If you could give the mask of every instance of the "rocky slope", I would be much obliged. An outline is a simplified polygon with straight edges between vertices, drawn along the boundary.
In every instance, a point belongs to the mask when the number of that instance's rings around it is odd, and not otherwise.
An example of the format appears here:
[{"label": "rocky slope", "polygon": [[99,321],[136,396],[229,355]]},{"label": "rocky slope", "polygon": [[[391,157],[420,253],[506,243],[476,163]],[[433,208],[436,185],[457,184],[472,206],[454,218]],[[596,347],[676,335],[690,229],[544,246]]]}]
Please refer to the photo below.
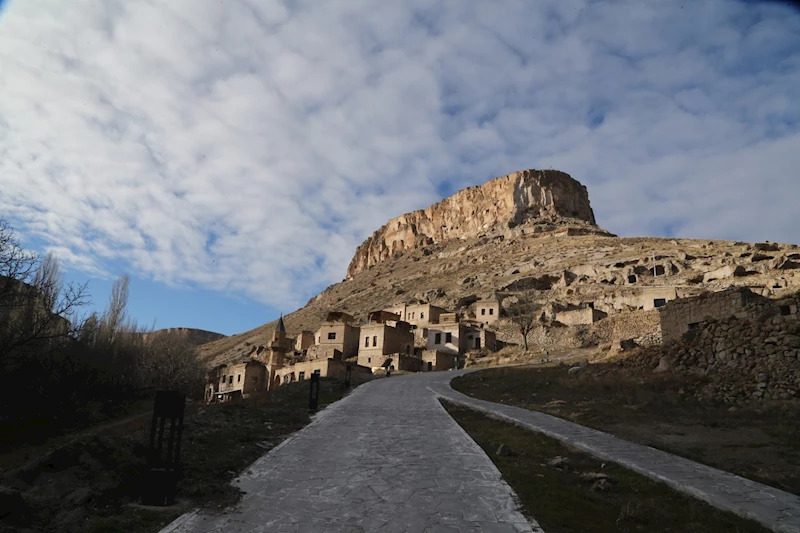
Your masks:
[{"label": "rocky slope", "polygon": [[[284,317],[289,334],[318,328],[329,310],[342,310],[364,320],[368,312],[402,302],[429,302],[454,310],[497,292],[500,296],[512,294],[519,279],[533,279],[550,308],[593,301],[596,307],[614,312],[635,308],[638,295],[645,289],[670,286],[688,293],[720,289],[732,285],[750,286],[770,297],[800,286],[800,250],[797,245],[688,239],[618,238],[597,227],[583,186],[562,173],[527,171],[490,181],[482,187],[468,189],[436,205],[467,205],[467,199],[501,198],[498,183],[545,183],[551,177],[561,185],[550,188],[555,202],[550,207],[528,212],[522,208],[518,224],[509,224],[518,205],[539,206],[533,203],[514,204],[509,199],[503,208],[497,207],[477,225],[472,225],[470,214],[464,214],[457,238],[432,237],[423,245],[406,245],[413,239],[401,239],[404,245],[380,261],[381,253],[363,251],[383,249],[376,235],[389,235],[385,226],[358,248],[350,278],[325,289],[304,307]],[[268,343],[274,323],[199,347],[205,363],[216,364],[244,357],[254,345]],[[411,213],[403,220],[422,220],[423,215]],[[434,206],[418,213],[446,212]],[[511,334],[501,327],[500,338]],[[568,200],[563,200],[567,191],[574,193]],[[578,213],[577,218],[562,215]]]},{"label": "rocky slope", "polygon": [[145,334],[145,338],[149,337],[164,336],[170,336],[182,339],[194,346],[198,346],[220,340],[227,337],[223,334],[192,328],[181,328],[167,328],[154,331],[151,333]]},{"label": "rocky slope", "polygon": [[575,219],[594,225],[595,219],[585,187],[565,173],[551,170],[526,170],[493,179],[482,185],[462,190],[450,197],[425,209],[412,212],[393,219],[377,231],[358,247],[347,271],[347,278],[351,278],[368,268],[397,254],[429,245],[455,239],[472,239],[483,233],[527,223],[531,224],[555,222],[560,218]]}]

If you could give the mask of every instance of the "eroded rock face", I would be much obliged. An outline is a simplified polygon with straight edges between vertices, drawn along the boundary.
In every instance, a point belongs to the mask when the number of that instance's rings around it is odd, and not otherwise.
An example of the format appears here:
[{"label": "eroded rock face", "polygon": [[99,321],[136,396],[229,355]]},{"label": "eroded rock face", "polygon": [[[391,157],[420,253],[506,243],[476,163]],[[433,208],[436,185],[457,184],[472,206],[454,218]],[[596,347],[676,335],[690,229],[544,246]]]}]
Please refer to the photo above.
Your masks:
[{"label": "eroded rock face", "polygon": [[473,238],[492,229],[513,227],[533,220],[550,221],[562,218],[575,219],[594,225],[595,219],[590,204],[586,187],[563,172],[551,170],[526,170],[493,179],[482,185],[465,189],[425,209],[406,214],[391,220],[360,245],[348,268],[347,277],[351,278],[360,272],[401,252],[452,239]]}]

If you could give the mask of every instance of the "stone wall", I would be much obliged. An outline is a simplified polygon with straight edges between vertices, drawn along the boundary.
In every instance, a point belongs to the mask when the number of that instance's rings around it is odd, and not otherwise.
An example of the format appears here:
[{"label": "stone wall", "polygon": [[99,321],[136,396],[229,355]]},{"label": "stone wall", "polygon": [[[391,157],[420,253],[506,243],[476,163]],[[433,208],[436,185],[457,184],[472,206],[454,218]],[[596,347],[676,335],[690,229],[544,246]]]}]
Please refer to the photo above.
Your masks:
[{"label": "stone wall", "polygon": [[800,302],[800,294],[780,301],[757,301],[743,307],[738,316],[701,321],[678,341],[646,349],[620,362],[622,366],[645,372],[663,372],[686,373],[706,377],[707,381],[696,393],[697,398],[712,398],[731,403],[738,403],[749,400],[785,400],[798,397],[800,390],[800,316],[797,312]]},{"label": "stone wall", "polygon": [[737,288],[718,292],[701,294],[697,297],[672,301],[659,310],[662,336],[665,342],[678,340],[688,330],[708,318],[723,319],[733,315],[743,317],[747,314],[744,309],[746,305],[753,302],[761,297],[744,288]]}]

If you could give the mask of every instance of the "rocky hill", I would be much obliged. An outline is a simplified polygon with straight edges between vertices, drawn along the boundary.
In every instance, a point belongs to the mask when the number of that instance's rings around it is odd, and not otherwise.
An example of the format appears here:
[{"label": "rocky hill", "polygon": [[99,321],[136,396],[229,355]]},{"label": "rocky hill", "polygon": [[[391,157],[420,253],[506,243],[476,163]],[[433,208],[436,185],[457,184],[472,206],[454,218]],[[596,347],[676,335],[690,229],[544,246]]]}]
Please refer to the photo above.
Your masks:
[{"label": "rocky hill", "polygon": [[429,245],[457,239],[464,240],[476,238],[480,235],[518,226],[526,223],[534,225],[554,221],[562,217],[580,220],[594,226],[595,218],[589,202],[588,193],[585,187],[565,173],[551,170],[525,170],[491,180],[483,185],[467,188],[440,202],[425,209],[402,215],[389,221],[358,247],[347,271],[348,279],[372,266],[397,255]]},{"label": "rocky hill", "polygon": [[180,328],[167,328],[158,330],[145,334],[145,337],[168,336],[178,337],[186,341],[193,346],[198,346],[206,344],[226,338],[226,336],[222,334],[199,329],[178,327]]},{"label": "rocky hill", "polygon": [[[308,302],[306,306],[284,317],[289,335],[318,328],[328,311],[342,310],[364,320],[368,312],[402,302],[429,302],[451,309],[464,308],[483,296],[512,294],[522,278],[533,282],[550,310],[590,302],[599,309],[617,313],[639,308],[643,292],[672,287],[686,295],[738,285],[748,286],[760,294],[774,296],[800,287],[800,248],[790,244],[643,237],[619,238],[597,227],[585,187],[562,172],[528,170],[489,181],[485,185],[466,189],[431,207],[396,218],[367,239],[357,250],[345,281],[332,285]],[[256,345],[268,342],[274,322],[200,347],[200,353],[207,364],[218,364],[244,357]],[[499,338],[508,338],[509,332],[501,328]]]}]

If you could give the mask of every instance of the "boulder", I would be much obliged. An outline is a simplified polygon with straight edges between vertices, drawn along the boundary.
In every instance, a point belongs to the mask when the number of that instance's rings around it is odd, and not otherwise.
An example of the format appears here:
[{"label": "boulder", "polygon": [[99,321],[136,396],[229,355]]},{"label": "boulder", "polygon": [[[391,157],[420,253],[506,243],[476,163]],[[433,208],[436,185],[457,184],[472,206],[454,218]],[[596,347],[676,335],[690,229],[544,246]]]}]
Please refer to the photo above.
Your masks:
[{"label": "boulder", "polygon": [[571,375],[577,375],[583,369],[579,366],[575,366],[570,368],[569,367],[568,374]]},{"label": "boulder", "polygon": [[705,273],[703,277],[703,282],[706,283],[716,280],[723,279],[727,279],[733,277],[738,277],[745,276],[747,273],[745,268],[741,265],[727,265],[712,271]]}]

